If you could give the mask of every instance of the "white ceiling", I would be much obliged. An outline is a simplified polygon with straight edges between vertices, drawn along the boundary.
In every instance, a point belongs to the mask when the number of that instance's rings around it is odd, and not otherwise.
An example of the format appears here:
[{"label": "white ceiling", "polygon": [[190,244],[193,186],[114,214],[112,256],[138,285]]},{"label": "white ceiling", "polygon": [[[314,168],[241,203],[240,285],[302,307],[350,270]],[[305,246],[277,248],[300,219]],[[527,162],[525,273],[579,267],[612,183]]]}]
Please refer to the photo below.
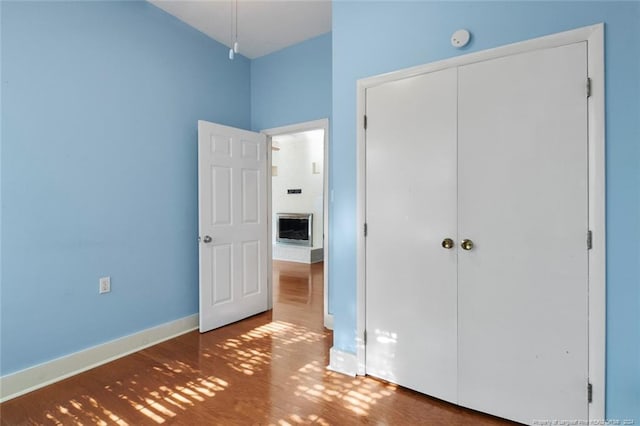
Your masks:
[{"label": "white ceiling", "polygon": [[[238,20],[238,41],[240,54],[252,59],[265,55],[327,32],[331,31],[331,0],[237,0]],[[153,4],[228,47],[232,46],[232,28],[234,5],[234,0],[147,0]]]}]

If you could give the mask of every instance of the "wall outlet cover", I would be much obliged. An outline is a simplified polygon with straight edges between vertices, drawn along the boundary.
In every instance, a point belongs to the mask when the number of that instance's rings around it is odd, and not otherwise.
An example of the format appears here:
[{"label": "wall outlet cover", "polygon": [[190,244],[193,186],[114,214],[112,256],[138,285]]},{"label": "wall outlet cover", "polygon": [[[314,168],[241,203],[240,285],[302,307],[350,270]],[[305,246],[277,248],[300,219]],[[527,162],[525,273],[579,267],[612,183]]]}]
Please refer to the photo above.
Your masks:
[{"label": "wall outlet cover", "polygon": [[110,292],[110,277],[101,277],[99,281],[99,293],[101,294]]}]

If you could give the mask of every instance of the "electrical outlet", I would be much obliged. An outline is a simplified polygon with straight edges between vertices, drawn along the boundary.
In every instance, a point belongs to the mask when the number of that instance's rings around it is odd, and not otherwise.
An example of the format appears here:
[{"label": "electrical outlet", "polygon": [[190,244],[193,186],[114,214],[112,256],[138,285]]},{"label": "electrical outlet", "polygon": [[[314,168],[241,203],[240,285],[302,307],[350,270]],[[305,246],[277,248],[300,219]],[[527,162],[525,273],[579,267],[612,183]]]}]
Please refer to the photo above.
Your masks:
[{"label": "electrical outlet", "polygon": [[111,291],[110,286],[110,277],[101,277],[99,281],[99,292],[100,294],[107,293]]}]

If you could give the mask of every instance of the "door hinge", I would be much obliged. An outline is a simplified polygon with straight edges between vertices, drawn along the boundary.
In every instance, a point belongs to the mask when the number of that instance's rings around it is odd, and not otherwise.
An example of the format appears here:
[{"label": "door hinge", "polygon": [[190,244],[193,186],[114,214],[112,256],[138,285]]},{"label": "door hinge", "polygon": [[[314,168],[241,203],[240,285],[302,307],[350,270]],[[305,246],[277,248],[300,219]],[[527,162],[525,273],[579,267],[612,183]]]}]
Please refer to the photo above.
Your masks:
[{"label": "door hinge", "polygon": [[591,78],[587,78],[586,89],[587,87],[587,98],[591,97],[592,87],[592,82]]},{"label": "door hinge", "polygon": [[367,115],[364,115],[364,129],[366,130],[368,126],[368,120]]},{"label": "door hinge", "polygon": [[593,387],[591,383],[588,383],[587,394],[588,392],[588,403],[592,403],[593,399]]},{"label": "door hinge", "polygon": [[587,237],[587,246],[588,250],[591,250],[592,248],[592,231],[590,230],[588,230]]},{"label": "door hinge", "polygon": [[366,222],[364,225],[364,236],[366,237],[368,234],[368,225]]},{"label": "door hinge", "polygon": [[364,344],[366,347],[367,341],[367,332],[368,331],[364,330],[363,337]]}]

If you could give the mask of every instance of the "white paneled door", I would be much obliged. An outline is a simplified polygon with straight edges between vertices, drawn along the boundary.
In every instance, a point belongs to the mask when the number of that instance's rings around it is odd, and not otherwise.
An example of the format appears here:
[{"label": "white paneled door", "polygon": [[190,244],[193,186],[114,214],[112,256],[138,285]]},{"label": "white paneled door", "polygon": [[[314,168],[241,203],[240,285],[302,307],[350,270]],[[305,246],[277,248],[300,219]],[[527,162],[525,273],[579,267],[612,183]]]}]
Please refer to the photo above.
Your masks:
[{"label": "white paneled door", "polygon": [[471,239],[474,245],[472,250],[459,250],[459,400],[462,405],[526,423],[536,420],[588,419],[587,385],[588,381],[588,262],[587,235],[588,228],[587,143],[587,49],[585,42],[467,65],[459,68],[459,194],[458,239]]},{"label": "white paneled door", "polygon": [[267,226],[266,136],[260,134],[199,120],[198,125],[198,169],[199,229],[200,333],[249,317],[268,309]]},{"label": "white paneled door", "polygon": [[367,373],[460,405],[529,424],[539,421],[588,420],[588,154],[587,45],[581,42],[478,62],[375,85],[366,89],[366,235],[365,354]]},{"label": "white paneled door", "polygon": [[368,124],[366,146],[367,178],[366,217],[368,234],[366,240],[367,316],[366,370],[370,374],[452,402],[457,401],[456,386],[456,330],[457,324],[456,249],[443,249],[442,244],[445,239],[456,240],[456,99],[457,69],[451,69],[389,83],[367,90],[367,110]]}]

